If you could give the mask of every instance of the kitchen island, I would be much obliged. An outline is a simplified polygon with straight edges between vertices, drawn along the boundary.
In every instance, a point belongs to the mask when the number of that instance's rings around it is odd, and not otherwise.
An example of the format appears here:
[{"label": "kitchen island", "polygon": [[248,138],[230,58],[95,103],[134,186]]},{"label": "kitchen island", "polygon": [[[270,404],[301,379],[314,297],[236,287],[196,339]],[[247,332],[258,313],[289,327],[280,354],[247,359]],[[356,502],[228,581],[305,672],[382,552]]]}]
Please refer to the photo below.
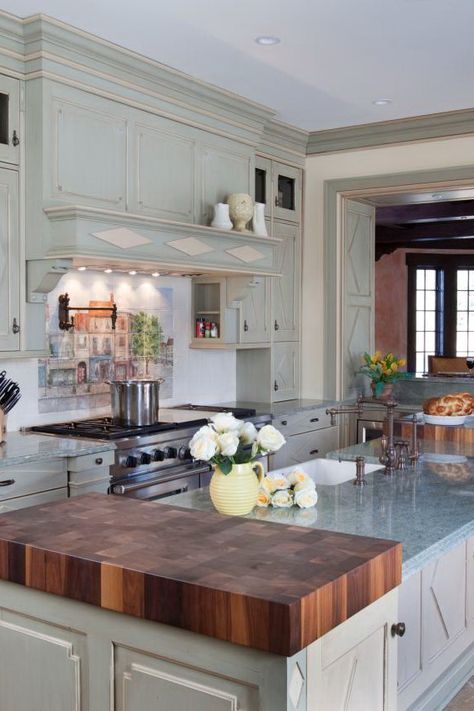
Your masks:
[{"label": "kitchen island", "polygon": [[394,709],[396,644],[389,628],[396,623],[396,588],[401,578],[401,549],[399,543],[291,526],[283,531],[279,525],[170,506],[94,494],[5,514],[0,519],[0,685],[3,711],[67,711],[71,709],[177,711],[190,708],[196,711],[257,710],[272,711],[340,708],[346,698],[355,709],[364,698],[368,710]]}]

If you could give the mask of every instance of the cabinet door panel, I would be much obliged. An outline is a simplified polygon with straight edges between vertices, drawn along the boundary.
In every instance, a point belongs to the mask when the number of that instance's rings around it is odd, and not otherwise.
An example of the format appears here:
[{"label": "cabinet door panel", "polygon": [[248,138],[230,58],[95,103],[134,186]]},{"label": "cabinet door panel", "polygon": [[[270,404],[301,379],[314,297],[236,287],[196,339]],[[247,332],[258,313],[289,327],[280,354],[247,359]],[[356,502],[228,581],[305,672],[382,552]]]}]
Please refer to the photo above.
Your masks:
[{"label": "cabinet door panel", "polygon": [[0,351],[12,351],[19,350],[19,334],[14,332],[14,319],[19,325],[20,288],[20,252],[18,222],[18,174],[12,170],[0,169],[0,314]]},{"label": "cabinet door panel", "polygon": [[281,341],[298,340],[299,335],[300,261],[300,247],[299,228],[294,225],[274,221],[273,235],[283,240],[278,250],[278,269],[282,276],[272,278],[273,337],[274,341]]},{"label": "cabinet door panel", "polygon": [[89,204],[118,209],[125,209],[126,200],[127,148],[127,124],[125,120],[106,112],[64,101],[53,101],[53,120],[55,131],[53,166],[53,195],[71,201],[81,200],[81,204]]},{"label": "cabinet door panel", "polygon": [[5,76],[0,76],[0,161],[15,164],[19,164],[19,145],[14,139],[14,131],[18,138],[22,138],[19,134],[19,80]]},{"label": "cabinet door panel", "polygon": [[147,709],[166,710],[191,709],[195,711],[236,711],[240,709],[255,711],[259,708],[258,690],[238,681],[218,676],[199,669],[198,665],[189,666],[174,660],[154,656],[135,650],[131,650],[117,646],[115,656],[114,673],[116,693],[116,702],[115,711],[143,711]]},{"label": "cabinet door panel", "polygon": [[229,194],[241,192],[251,194],[253,193],[253,177],[250,173],[254,166],[249,155],[234,153],[222,148],[206,146],[201,149],[201,213],[199,221],[203,224],[209,224],[213,216],[213,206],[219,202],[225,202]]},{"label": "cabinet door panel", "polygon": [[241,301],[241,310],[240,343],[269,343],[270,339],[270,290],[268,280],[262,277],[255,286],[247,288],[247,296]]},{"label": "cabinet door panel", "polygon": [[194,161],[195,142],[167,131],[158,130],[145,125],[137,125],[136,130],[136,206],[132,204],[132,210],[171,220],[192,222],[194,214]]},{"label": "cabinet door panel", "polygon": [[294,222],[300,222],[301,212],[301,170],[281,163],[273,162],[273,174],[272,179],[274,195],[273,217],[277,219],[281,219]]},{"label": "cabinet door panel", "polygon": [[423,643],[422,652],[424,665],[428,664],[441,654],[449,645],[465,631],[466,625],[466,544],[463,543],[425,568],[422,574],[422,635]]},{"label": "cabinet door panel", "polygon": [[278,401],[296,398],[298,394],[299,386],[299,344],[295,342],[289,343],[275,343],[272,348],[273,374],[273,400]]},{"label": "cabinet door panel", "polygon": [[398,638],[398,686],[399,692],[422,672],[421,651],[421,573],[416,573],[403,582],[399,589],[399,620],[404,622],[406,626],[406,631],[403,637]]}]

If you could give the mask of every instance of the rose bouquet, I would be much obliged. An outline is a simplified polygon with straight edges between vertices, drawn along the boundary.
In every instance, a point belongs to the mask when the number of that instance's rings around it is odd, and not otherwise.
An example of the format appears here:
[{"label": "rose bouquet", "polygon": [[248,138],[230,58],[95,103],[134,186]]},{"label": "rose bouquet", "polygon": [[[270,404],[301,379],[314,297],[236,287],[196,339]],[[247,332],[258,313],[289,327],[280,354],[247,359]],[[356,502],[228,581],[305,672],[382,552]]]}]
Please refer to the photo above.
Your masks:
[{"label": "rose bouquet", "polygon": [[318,498],[314,481],[312,480],[310,476],[300,469],[295,469],[286,476],[284,475],[272,476],[271,474],[264,477],[257,497],[257,506],[265,508],[271,505],[276,508],[288,508],[295,505],[301,508],[310,508],[316,505]]},{"label": "rose bouquet", "polygon": [[223,474],[228,475],[231,471],[233,466],[253,462],[257,457],[278,451],[286,443],[283,436],[273,425],[265,425],[258,431],[252,422],[243,422],[234,417],[232,413],[219,413],[212,417],[209,423],[198,430],[190,441],[190,449],[192,457],[197,460],[210,462],[217,466]]}]

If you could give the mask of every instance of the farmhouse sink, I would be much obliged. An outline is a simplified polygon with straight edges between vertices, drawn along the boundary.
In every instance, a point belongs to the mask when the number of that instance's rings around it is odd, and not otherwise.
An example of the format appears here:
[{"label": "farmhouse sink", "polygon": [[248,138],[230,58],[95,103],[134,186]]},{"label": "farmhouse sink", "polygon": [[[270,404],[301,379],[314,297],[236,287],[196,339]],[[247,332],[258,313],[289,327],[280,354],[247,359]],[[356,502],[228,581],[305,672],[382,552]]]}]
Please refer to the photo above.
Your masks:
[{"label": "farmhouse sink", "polygon": [[[295,469],[301,469],[309,475],[317,485],[337,485],[356,478],[356,465],[354,461],[340,461],[320,458],[312,460],[284,468],[270,471],[269,475],[288,474]],[[381,464],[377,464],[365,463],[366,474],[383,468]]]}]

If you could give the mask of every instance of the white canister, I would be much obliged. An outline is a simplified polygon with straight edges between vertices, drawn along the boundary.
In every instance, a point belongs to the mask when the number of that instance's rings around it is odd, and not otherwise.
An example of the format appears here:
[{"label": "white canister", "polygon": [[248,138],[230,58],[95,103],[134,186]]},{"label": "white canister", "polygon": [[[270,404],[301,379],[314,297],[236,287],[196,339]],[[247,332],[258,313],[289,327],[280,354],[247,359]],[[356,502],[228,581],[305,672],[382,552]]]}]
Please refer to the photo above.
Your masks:
[{"label": "white canister", "polygon": [[265,219],[265,204],[256,202],[254,206],[254,212],[252,222],[252,226],[254,234],[261,236],[268,236]]},{"label": "white canister", "polygon": [[222,230],[231,230],[233,226],[229,216],[229,205],[224,203],[217,203],[214,207],[214,216],[211,223],[211,226]]}]

